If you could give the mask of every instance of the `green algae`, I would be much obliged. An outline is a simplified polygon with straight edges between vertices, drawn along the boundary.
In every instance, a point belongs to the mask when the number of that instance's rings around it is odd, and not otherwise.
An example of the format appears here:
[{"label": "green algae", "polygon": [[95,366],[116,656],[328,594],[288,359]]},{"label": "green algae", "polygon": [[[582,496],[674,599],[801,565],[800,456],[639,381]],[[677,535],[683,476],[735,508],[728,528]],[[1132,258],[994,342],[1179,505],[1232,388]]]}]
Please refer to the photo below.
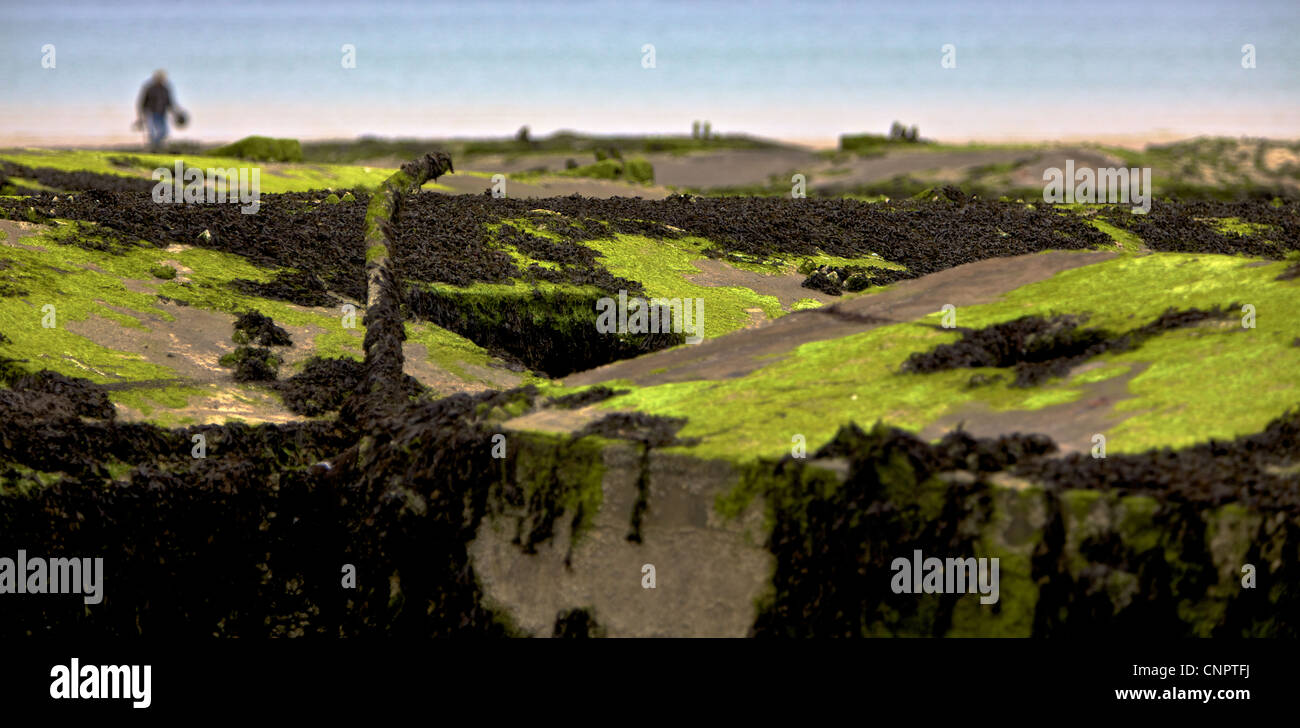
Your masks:
[{"label": "green algae", "polygon": [[464,379],[475,380],[462,366],[466,364],[484,367],[490,366],[492,360],[488,352],[468,339],[443,328],[427,322],[405,322],[406,340],[425,346],[427,351],[429,360],[444,369]]},{"label": "green algae", "polygon": [[[986,518],[977,522],[979,536],[974,543],[974,557],[999,559],[999,600],[994,606],[980,603],[978,593],[965,595],[958,599],[952,613],[952,624],[947,636],[1027,637],[1032,635],[1035,615],[1040,597],[1039,586],[1033,571],[1033,557],[1043,540],[1043,529],[1047,522],[1047,503],[1041,488],[992,487],[988,494],[989,510]],[[975,504],[967,502],[964,511],[974,512]]]},{"label": "green algae", "polygon": [[[470,340],[456,333],[428,322],[406,322],[405,327],[407,340],[425,346],[429,361],[465,381],[482,383],[494,386],[492,382],[474,374],[469,367],[489,369],[495,366],[497,361],[487,351]],[[532,384],[541,384],[549,381],[531,372],[522,372],[521,386]]]},{"label": "green algae", "polygon": [[414,314],[424,319],[444,326],[488,349],[518,361],[534,371],[557,375],[566,374],[577,368],[589,368],[680,340],[683,335],[668,333],[610,333],[609,337],[599,336],[596,330],[598,302],[609,295],[595,286],[534,281],[526,283],[506,284],[481,282],[462,287],[441,283],[414,283],[410,285],[409,304]]},{"label": "green algae", "polygon": [[297,139],[282,139],[253,135],[210,151],[213,156],[234,157],[254,161],[277,162],[301,162],[303,158],[301,146]]},{"label": "green algae", "polygon": [[[1237,582],[1252,545],[1261,540],[1262,515],[1240,504],[1206,507],[1162,501],[1148,495],[1129,495],[1114,491],[1076,491],[1062,493],[1063,541],[1060,554],[1067,570],[1054,578],[1065,577],[1076,600],[1087,595],[1095,617],[1122,624],[1127,620],[1151,622],[1153,615],[1170,635],[1208,637],[1229,633],[1225,620],[1234,602],[1245,597]],[[1095,595],[1103,592],[1109,613],[1097,613]]]},{"label": "green algae", "polygon": [[128,290],[121,278],[150,279],[149,269],[157,262],[159,250],[141,247],[121,256],[99,253],[65,243],[71,235],[93,234],[93,226],[71,224],[25,239],[25,244],[37,246],[44,250],[6,246],[0,249],[0,260],[7,262],[3,275],[22,289],[22,294],[0,297],[0,328],[11,341],[0,344],[0,355],[27,361],[30,368],[43,368],[100,382],[131,380],[173,379],[175,374],[171,369],[147,362],[142,355],[108,348],[67,330],[67,323],[85,321],[95,316],[128,328],[146,328],[140,319],[148,315],[170,321],[171,316],[156,306],[156,296]]},{"label": "green algae", "polygon": [[526,269],[533,266],[549,270],[560,270],[564,267],[559,263],[530,256],[522,252],[514,245],[500,240],[500,234],[504,228],[512,228],[519,229],[533,236],[548,240],[557,240],[559,236],[546,230],[540,225],[516,225],[508,221],[500,223],[489,223],[484,226],[493,234],[488,247],[506,252],[511,258],[515,265],[521,269]]},{"label": "green algae", "polygon": [[698,298],[704,301],[704,334],[706,338],[713,338],[745,327],[752,320],[746,309],[760,308],[768,319],[777,318],[784,312],[776,296],[762,295],[742,286],[706,286],[688,281],[687,277],[702,273],[693,263],[706,257],[701,251],[711,243],[705,239],[688,237],[658,240],[638,235],[616,234],[611,238],[581,243],[599,252],[601,263],[614,275],[637,281],[644,289],[646,298]]},{"label": "green algae", "polygon": [[604,402],[601,407],[630,408],[667,416],[686,417],[690,420],[678,436],[703,438],[701,448],[717,456],[744,459],[788,453],[792,435],[803,434],[810,452],[825,443],[841,425],[854,421],[868,424],[881,419],[905,429],[917,430],[963,403],[982,402],[996,409],[1029,409],[1076,399],[1081,392],[1067,389],[1032,390],[1011,388],[1005,381],[971,390],[965,386],[973,370],[917,374],[897,374],[900,365],[911,354],[957,337],[910,323],[879,328],[840,339],[803,344],[785,357],[743,377],[722,381],[687,381],[635,388],[627,394]]},{"label": "green algae", "polygon": [[1122,229],[1102,220],[1094,218],[1085,218],[1086,222],[1098,230],[1110,236],[1117,244],[1123,253],[1136,253],[1141,251],[1146,247],[1138,235],[1129,231]]},{"label": "green algae", "polygon": [[633,157],[626,161],[623,173],[625,178],[632,183],[645,184],[653,184],[655,179],[653,165],[643,157]]},{"label": "green algae", "polygon": [[1263,236],[1276,230],[1274,226],[1265,224],[1248,222],[1235,217],[1213,218],[1204,221],[1209,223],[1216,230],[1223,233],[1245,236]]},{"label": "green algae", "polygon": [[1105,366],[1078,373],[1069,379],[1070,385],[1089,384],[1096,383],[1122,376],[1130,371],[1132,367],[1127,365],[1114,365],[1112,366]]},{"label": "green algae", "polygon": [[[256,267],[239,256],[198,248],[167,252],[146,244],[128,245],[101,237],[100,228],[90,223],[65,223],[22,240],[40,250],[10,246],[0,247],[0,259],[8,263],[0,277],[11,276],[23,286],[23,295],[0,297],[0,328],[11,340],[0,345],[0,355],[25,361],[27,369],[45,368],[102,383],[139,382],[138,386],[110,391],[110,401],[140,412],[156,422],[169,417],[165,411],[186,407],[192,398],[212,392],[178,380],[174,369],[148,361],[138,353],[116,350],[69,331],[65,324],[93,319],[129,328],[150,329],[149,319],[172,321],[173,317],[158,303],[160,294],[196,307],[235,315],[253,309],[286,324],[320,330],[313,341],[317,355],[360,357],[361,329],[344,329],[344,317],[238,293],[228,285],[235,278],[269,280],[275,273]],[[159,280],[153,276],[164,256],[189,269],[185,279]],[[127,280],[158,287],[156,294],[127,288]],[[54,328],[42,326],[46,304],[54,306]],[[113,252],[92,249],[83,244],[95,240],[112,245]]]},{"label": "green algae", "polygon": [[[501,323],[510,312],[501,307],[524,306],[529,299],[543,299],[554,302],[569,297],[593,299],[607,294],[595,286],[539,281],[522,282],[494,283],[476,282],[466,286],[459,286],[437,282],[411,284],[442,296],[457,300],[466,308],[473,310],[475,318],[480,318],[495,325]],[[552,311],[548,314],[541,310],[534,312],[534,318],[547,318],[562,322],[558,329],[564,331],[589,323],[594,317],[594,307],[590,312],[585,308],[573,315],[567,315],[562,311]]]},{"label": "green algae", "polygon": [[[1001,521],[987,517],[988,490],[983,484],[963,485],[946,480],[917,462],[887,428],[877,427],[868,432],[843,432],[853,466],[846,480],[816,462],[761,462],[742,469],[742,483],[716,499],[715,509],[726,518],[736,518],[756,496],[764,499],[767,544],[775,559],[775,569],[756,605],[757,617],[751,634],[781,636],[937,636],[953,629],[944,612],[945,595],[902,595],[889,588],[895,559],[917,549],[929,554],[944,553],[965,559],[981,552],[976,534]],[[1000,614],[1001,606],[978,606],[956,627],[978,635],[991,631],[991,614]],[[1023,617],[996,625],[1005,631],[1024,631]],[[1014,537],[1025,548],[1026,537]]]},{"label": "green algae", "polygon": [[603,460],[604,441],[600,438],[574,438],[538,433],[514,433],[509,436],[508,447],[514,448],[512,484],[521,492],[508,499],[517,501],[525,509],[518,525],[517,539],[528,550],[552,537],[554,525],[564,515],[570,516],[570,546],[577,544],[590,530],[603,501],[602,485],[605,471]]},{"label": "green algae", "polygon": [[[1213,437],[1228,438],[1257,431],[1295,402],[1300,391],[1300,348],[1289,345],[1300,333],[1300,323],[1291,314],[1298,285],[1274,280],[1286,263],[1254,265],[1257,261],[1230,256],[1168,253],[1121,258],[1061,273],[1049,280],[1010,292],[1003,303],[964,309],[964,325],[982,326],[1028,313],[1030,308],[1090,313],[1089,325],[1121,331],[1153,318],[1168,308],[1209,308],[1233,303],[1253,305],[1257,313],[1256,328],[1243,329],[1240,311],[1221,322],[1166,332],[1132,351],[1098,357],[1103,363],[1150,365],[1127,384],[1132,397],[1117,404],[1115,410],[1133,415],[1108,433],[1108,450],[1129,453],[1166,445],[1180,447]],[[1188,387],[1188,382],[1200,382],[1202,386]]]},{"label": "green algae", "polygon": [[1159,531],[1155,526],[1156,516],[1161,504],[1153,497],[1145,495],[1120,496],[1118,503],[1118,530],[1124,540],[1125,545],[1136,553],[1143,553],[1162,547]]},{"label": "green algae", "polygon": [[27,149],[0,151],[0,159],[35,168],[49,168],[64,171],[82,171],[136,178],[150,179],[151,170],[158,168],[173,170],[178,160],[187,166],[208,169],[259,169],[259,191],[265,193],[278,193],[333,188],[373,189],[391,174],[394,170],[347,165],[270,163],[264,166],[229,156],[186,154],[139,154],[134,156],[133,166],[125,168],[113,162],[121,155],[115,152],[80,150]]},{"label": "green algae", "polygon": [[[1031,314],[1088,313],[1088,325],[1122,332],[1152,320],[1168,308],[1208,308],[1238,302],[1257,306],[1258,328],[1243,330],[1237,320],[1167,332],[1131,351],[1097,356],[1106,369],[1034,388],[1012,388],[1004,381],[972,389],[965,385],[973,373],[997,374],[996,368],[902,375],[898,368],[909,354],[956,340],[959,334],[909,323],[890,325],[838,339],[807,343],[744,376],[722,381],[697,380],[638,387],[599,406],[689,418],[679,436],[702,438],[695,451],[738,460],[783,454],[795,433],[804,435],[810,451],[827,442],[842,423],[885,421],[913,432],[964,405],[981,403],[996,411],[1029,410],[1078,400],[1086,384],[1119,375],[1119,367],[1147,366],[1127,384],[1132,397],[1115,406],[1130,417],[1107,432],[1109,451],[1134,452],[1167,445],[1184,446],[1213,437],[1227,438],[1256,431],[1294,404],[1300,391],[1300,348],[1290,344],[1300,333],[1300,322],[1291,315],[1297,283],[1273,281],[1285,263],[1252,266],[1253,260],[1228,256],[1158,253],[1144,256],[1124,256],[1068,271],[1008,293],[997,303],[962,308],[962,325],[977,328]],[[1189,380],[1213,386],[1187,387]],[[923,320],[939,321],[937,312]]]},{"label": "green algae", "polygon": [[167,384],[156,386],[142,386],[135,388],[110,392],[109,397],[114,404],[128,407],[139,412],[157,424],[162,424],[159,410],[179,410],[189,405],[193,398],[201,397],[208,393],[206,388],[181,384]]},{"label": "green algae", "polygon": [[[702,274],[694,262],[708,258],[702,251],[712,246],[712,242],[703,238],[686,236],[660,239],[639,235],[615,234],[611,237],[578,243],[597,251],[600,263],[613,275],[635,281],[643,287],[645,298],[699,298],[704,300],[705,338],[711,338],[746,327],[752,320],[747,309],[761,309],[768,319],[785,314],[776,296],[762,295],[744,286],[706,286],[688,281],[688,277]],[[526,218],[501,221],[529,234],[549,240],[559,240],[560,236],[546,229],[545,222]],[[525,256],[511,246],[503,246],[521,266],[536,264],[557,269],[557,265]],[[781,265],[759,265],[764,273],[781,273]],[[488,225],[495,232],[500,225]]]},{"label": "green algae", "polygon": [[[654,166],[647,160],[641,157],[635,157],[625,161],[621,159],[604,159],[594,163],[551,173],[555,176],[624,181],[635,184],[652,184],[654,180]],[[528,179],[542,174],[534,175],[511,175],[516,178]]]},{"label": "green algae", "polygon": [[[611,274],[637,282],[644,288],[647,298],[702,298],[705,303],[705,338],[712,338],[746,327],[752,320],[749,309],[760,309],[769,320],[786,313],[776,297],[759,293],[745,286],[706,286],[688,281],[689,277],[702,274],[696,263],[709,258],[703,251],[715,247],[711,240],[694,236],[656,238],[640,235],[615,234],[611,237],[578,243],[598,251],[601,262]],[[805,275],[818,267],[827,265],[870,268],[905,269],[899,264],[887,261],[877,255],[848,258],[819,254],[812,255],[778,255],[762,260],[737,254],[729,254],[721,260],[734,268],[766,275]],[[529,218],[515,218],[486,226],[495,233],[507,224],[527,234],[558,242],[562,237],[546,228],[546,221]],[[551,269],[562,268],[558,264],[533,258],[521,253],[512,246],[498,243],[496,247],[505,251],[522,267],[533,265]],[[801,307],[808,308],[820,306],[814,299],[805,299]]]},{"label": "green algae", "polygon": [[834,256],[821,253],[810,256],[792,257],[785,258],[787,265],[793,264],[798,273],[807,275],[817,268],[825,266],[855,268],[853,267],[871,267],[895,270],[906,270],[905,266],[895,262],[886,260],[875,253],[867,256],[851,257]]},{"label": "green algae", "polygon": [[[818,268],[828,266],[839,268],[878,268],[896,270],[907,270],[902,264],[887,260],[876,254],[854,257],[846,257],[829,255],[819,251],[813,255],[777,253],[761,259],[756,257],[736,252],[728,252],[720,259],[729,265],[738,269],[766,275],[808,275]],[[706,247],[712,247],[712,242],[702,238],[691,238],[692,241],[704,241]]]},{"label": "green algae", "polygon": [[356,326],[347,329],[343,310],[326,314],[324,309],[311,309],[284,302],[243,294],[230,286],[234,279],[246,279],[261,282],[271,281],[277,271],[257,267],[240,256],[199,248],[191,248],[169,255],[191,270],[185,283],[165,282],[158,287],[159,293],[200,308],[237,315],[249,310],[256,310],[281,324],[322,329],[313,339],[316,355],[324,357],[344,356],[360,359],[361,338],[364,334],[360,309],[354,316]]}]

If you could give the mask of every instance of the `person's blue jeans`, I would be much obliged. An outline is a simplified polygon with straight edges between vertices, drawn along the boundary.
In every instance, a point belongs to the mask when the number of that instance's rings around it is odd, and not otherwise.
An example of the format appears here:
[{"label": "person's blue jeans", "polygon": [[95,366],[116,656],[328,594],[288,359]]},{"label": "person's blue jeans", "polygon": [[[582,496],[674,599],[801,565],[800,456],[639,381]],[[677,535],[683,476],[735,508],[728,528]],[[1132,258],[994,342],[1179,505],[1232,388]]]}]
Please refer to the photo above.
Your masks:
[{"label": "person's blue jeans", "polygon": [[151,112],[146,115],[146,126],[150,148],[155,149],[161,148],[162,144],[168,133],[166,112],[155,113]]}]

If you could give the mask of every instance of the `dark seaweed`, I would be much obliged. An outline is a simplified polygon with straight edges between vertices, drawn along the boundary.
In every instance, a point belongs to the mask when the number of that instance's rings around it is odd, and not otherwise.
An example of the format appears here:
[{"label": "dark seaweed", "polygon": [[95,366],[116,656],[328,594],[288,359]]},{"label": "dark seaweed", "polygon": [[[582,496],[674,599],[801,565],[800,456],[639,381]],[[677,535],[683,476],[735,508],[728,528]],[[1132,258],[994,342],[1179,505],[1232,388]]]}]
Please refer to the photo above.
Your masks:
[{"label": "dark seaweed", "polygon": [[589,610],[585,609],[562,610],[557,616],[553,631],[552,637],[559,638],[581,639],[599,637],[603,636],[602,631]]},{"label": "dark seaweed", "polygon": [[272,319],[253,309],[240,315],[234,323],[234,328],[237,333],[235,340],[240,343],[240,333],[244,343],[251,342],[261,346],[292,346],[293,342],[288,333],[282,328],[276,325]]},{"label": "dark seaweed", "polygon": [[[1216,636],[1300,635],[1300,594],[1295,554],[1300,519],[1300,411],[1274,419],[1263,432],[1230,440],[1214,440],[1181,450],[1164,449],[1098,458],[1083,454],[1047,458],[1056,448],[1047,437],[1015,435],[980,440],[957,430],[933,446],[904,431],[878,425],[869,432],[848,424],[815,457],[847,459],[851,470],[844,484],[828,491],[808,492],[804,474],[808,461],[788,457],[771,466],[775,478],[764,491],[775,525],[767,543],[776,560],[773,596],[763,605],[751,633],[757,637],[858,636],[875,633],[939,636],[951,630],[956,595],[895,594],[891,588],[892,560],[918,549],[926,555],[961,558],[975,556],[977,545],[972,539],[989,517],[991,475],[1007,471],[1045,486],[1048,524],[1032,558],[1031,577],[1042,587],[1033,610],[1033,635],[1191,636],[1181,606],[1199,600],[1218,582],[1217,567],[1208,552],[1202,510],[1233,502],[1268,515],[1259,526],[1261,543],[1281,529],[1289,552],[1270,561],[1254,546],[1245,563],[1269,564],[1274,590],[1236,589],[1225,619],[1215,629]],[[1169,530],[1174,540],[1140,552],[1114,538],[1087,538],[1079,547],[1089,565],[1080,572],[1065,560],[1061,491],[1101,489],[1155,497],[1159,504],[1154,516],[1158,524],[1179,524]],[[1135,576],[1135,591],[1130,599],[1114,600],[1105,585],[1116,570]],[[920,507],[923,492],[941,488],[943,509],[938,517]],[[950,477],[953,472],[969,473],[971,478]],[[1178,554],[1172,565],[1166,553]]]},{"label": "dark seaweed", "polygon": [[[274,385],[282,399],[292,412],[306,416],[318,416],[340,408],[347,398],[355,392],[364,378],[365,368],[363,363],[349,358],[327,358],[315,357],[305,363],[301,372]],[[424,387],[413,377],[404,374],[404,396],[415,397],[424,392]]]},{"label": "dark seaweed", "polygon": [[693,444],[693,440],[679,440],[675,435],[688,421],[684,418],[675,418],[659,416],[638,412],[614,412],[594,422],[590,423],[576,433],[575,437],[597,435],[610,438],[627,439],[643,443],[651,447],[663,447],[671,445]]},{"label": "dark seaweed", "polygon": [[63,417],[71,415],[112,420],[117,413],[103,387],[86,379],[69,377],[49,370],[27,373],[11,370],[8,374],[10,379],[9,384],[13,395],[31,395],[27,401],[38,400],[55,406],[58,411],[50,416]]},{"label": "dark seaweed", "polygon": [[[923,373],[963,368],[1014,367],[1015,379],[1012,386],[1028,387],[1065,374],[1073,367],[1105,352],[1130,350],[1159,333],[1196,324],[1206,320],[1223,317],[1239,306],[1231,304],[1225,308],[1203,311],[1195,308],[1181,311],[1171,308],[1146,325],[1118,335],[1099,329],[1079,328],[1085,319],[1077,316],[1063,315],[1048,318],[1032,315],[978,329],[953,327],[963,335],[957,342],[939,345],[930,350],[912,354],[902,364],[901,371]],[[971,386],[981,384],[972,377]]]},{"label": "dark seaweed", "polygon": [[233,376],[235,381],[244,382],[257,382],[274,381],[278,373],[278,369],[282,362],[281,358],[269,349],[256,347],[240,346],[233,353],[223,356],[220,361],[221,365],[235,368]]},{"label": "dark seaweed", "polygon": [[576,409],[600,402],[627,392],[627,390],[616,390],[600,385],[579,392],[549,399],[549,404],[553,407],[563,409]]}]

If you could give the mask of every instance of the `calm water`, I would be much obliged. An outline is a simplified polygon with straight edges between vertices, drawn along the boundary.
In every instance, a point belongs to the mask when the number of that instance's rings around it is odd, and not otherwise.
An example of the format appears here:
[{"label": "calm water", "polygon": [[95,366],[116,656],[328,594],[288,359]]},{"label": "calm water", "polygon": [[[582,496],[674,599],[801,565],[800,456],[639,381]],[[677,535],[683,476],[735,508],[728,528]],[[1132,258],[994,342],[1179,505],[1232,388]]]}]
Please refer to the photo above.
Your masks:
[{"label": "calm water", "polygon": [[[693,119],[710,119],[714,127],[798,140],[830,139],[847,130],[885,131],[894,119],[918,125],[924,135],[942,138],[1058,137],[1160,132],[1300,137],[1300,2],[1097,2],[1080,4],[996,2],[510,2],[419,3],[319,0],[309,3],[247,2],[4,2],[0,11],[0,141],[134,140],[129,127],[137,89],[155,67],[169,70],[178,99],[192,113],[191,138],[220,139],[255,133],[302,136],[511,134],[523,123],[539,134],[562,127],[597,132],[686,132]],[[956,69],[941,69],[941,45],[956,45]],[[1243,70],[1241,46],[1255,44],[1258,68]],[[344,43],[356,46],[356,69],[341,68]],[[41,68],[42,45],[55,44],[55,69]],[[655,69],[642,68],[643,45],[655,45]]]}]

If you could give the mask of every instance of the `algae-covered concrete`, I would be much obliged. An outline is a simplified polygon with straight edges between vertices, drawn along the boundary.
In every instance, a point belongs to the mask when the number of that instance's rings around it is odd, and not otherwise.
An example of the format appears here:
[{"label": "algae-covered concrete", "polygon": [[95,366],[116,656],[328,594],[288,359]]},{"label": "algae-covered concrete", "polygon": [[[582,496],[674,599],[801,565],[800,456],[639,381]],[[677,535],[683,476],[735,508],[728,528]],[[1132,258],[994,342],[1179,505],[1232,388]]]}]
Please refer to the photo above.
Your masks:
[{"label": "algae-covered concrete", "polygon": [[[550,636],[558,613],[571,609],[588,609],[607,636],[685,636],[708,637],[745,636],[753,623],[756,605],[773,567],[771,554],[763,547],[761,508],[757,505],[740,518],[724,518],[714,510],[714,500],[736,484],[737,473],[729,463],[654,452],[645,457],[639,447],[617,443],[601,448],[600,506],[589,525],[574,537],[570,519],[560,518],[553,537],[529,553],[513,542],[520,523],[530,517],[525,509],[509,510],[486,519],[468,550],[485,594],[495,608],[505,611],[521,631],[532,636]],[[639,523],[639,540],[628,539],[642,486],[648,503]]]},{"label": "algae-covered concrete", "polygon": [[[524,634],[548,637],[561,613],[584,609],[609,636],[740,636],[756,634],[894,636],[1044,636],[1106,632],[1198,636],[1291,633],[1296,618],[1284,614],[1294,597],[1286,556],[1298,548],[1293,512],[1263,505],[1189,503],[1174,497],[1059,487],[1049,482],[975,468],[930,472],[901,456],[887,438],[854,455],[746,466],[644,449],[639,445],[518,432],[508,438],[524,449],[506,480],[523,481],[540,465],[550,478],[589,479],[591,468],[562,472],[577,442],[600,455],[598,511],[576,518],[572,507],[545,516],[557,526],[543,541],[530,545],[529,528],[540,516],[537,507],[503,508],[485,519],[468,551],[487,600]],[[913,554],[996,562],[991,592],[973,578],[962,593],[899,593],[893,589],[895,559],[913,560]],[[813,589],[789,568],[803,572],[800,559],[815,555],[820,559]],[[629,531],[643,487],[647,499],[637,540]],[[790,534],[811,542],[788,552]],[[863,530],[849,524],[860,518],[880,524]],[[875,485],[861,491],[866,471]],[[536,418],[513,420],[536,427]]]}]

